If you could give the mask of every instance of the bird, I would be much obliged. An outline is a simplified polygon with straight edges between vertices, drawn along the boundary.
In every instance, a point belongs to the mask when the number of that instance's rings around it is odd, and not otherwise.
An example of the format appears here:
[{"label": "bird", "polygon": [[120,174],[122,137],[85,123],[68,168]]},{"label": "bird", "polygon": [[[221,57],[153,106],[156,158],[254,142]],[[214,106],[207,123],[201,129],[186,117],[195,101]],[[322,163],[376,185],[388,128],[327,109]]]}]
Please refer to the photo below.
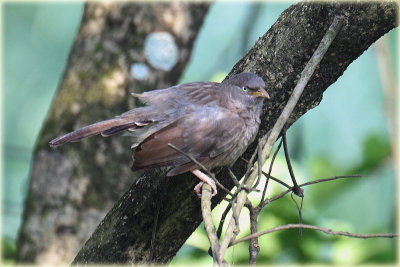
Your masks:
[{"label": "bird", "polygon": [[173,176],[187,172],[191,172],[202,181],[193,188],[200,198],[200,190],[205,182],[212,187],[212,196],[217,195],[217,188],[213,179],[201,170],[199,163],[209,170],[217,167],[230,166],[243,154],[246,149],[254,140],[259,128],[264,99],[269,99],[264,80],[256,74],[248,72],[243,72],[232,76],[220,83],[214,82],[193,82],[177,85],[167,88],[148,91],[140,94],[131,93],[145,105],[133,109],[111,119],[95,123],[53,139],[48,143],[52,148],[66,143],[78,141],[84,138],[99,134],[105,137],[121,132],[127,132],[132,139],[133,159],[132,171],[168,166],[172,168],[168,171],[167,176]]}]

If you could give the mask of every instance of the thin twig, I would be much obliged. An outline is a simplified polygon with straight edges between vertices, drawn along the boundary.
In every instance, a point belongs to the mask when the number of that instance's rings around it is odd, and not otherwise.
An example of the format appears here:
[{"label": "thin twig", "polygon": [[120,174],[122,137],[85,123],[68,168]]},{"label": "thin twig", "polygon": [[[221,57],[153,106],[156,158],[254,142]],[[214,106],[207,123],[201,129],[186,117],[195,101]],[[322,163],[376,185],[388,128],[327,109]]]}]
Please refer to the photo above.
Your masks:
[{"label": "thin twig", "polygon": [[231,168],[228,167],[227,170],[228,168],[228,172],[233,181],[234,181],[235,185],[235,186],[239,188],[240,184],[236,176],[231,169]]},{"label": "thin twig", "polygon": [[229,167],[228,169],[228,172],[235,184],[235,185],[237,188],[235,191],[235,192],[232,197],[233,198],[235,198],[237,196],[238,192],[240,192],[242,189],[247,191],[249,194],[250,190],[249,189],[243,186],[243,184],[240,184],[236,176]]},{"label": "thin twig", "polygon": [[330,181],[345,178],[361,178],[361,175],[357,174],[353,175],[351,175],[337,176],[315,180],[301,184],[300,187],[302,187],[310,185],[327,181]]},{"label": "thin twig", "polygon": [[[257,259],[260,249],[258,241],[258,237],[253,237],[255,238],[250,239],[249,249],[249,253],[250,257],[249,258],[249,264],[255,266],[257,261]],[[250,217],[250,229],[252,234],[257,233],[258,227],[258,222],[259,210],[251,205],[251,202],[250,205],[246,205],[247,208],[248,206]]]},{"label": "thin twig", "polygon": [[168,147],[169,146],[175,150],[182,154],[192,161],[197,165],[204,171],[207,173],[207,174],[217,185],[218,186],[229,195],[232,196],[232,193],[215,178],[214,174],[210,172],[207,168],[194,158],[194,157],[178,148],[172,144],[170,143],[168,143]]},{"label": "thin twig", "polygon": [[[358,175],[348,175],[346,176],[337,176],[326,178],[316,180],[304,183],[298,186],[303,187],[310,185],[323,182],[346,178],[358,178],[362,176]],[[290,186],[289,189],[285,191],[284,191],[277,195],[271,198],[265,200],[265,203],[263,203],[263,207],[269,203],[270,203],[281,198],[287,194],[288,193],[292,191],[292,189]]]},{"label": "thin twig", "polygon": [[202,188],[201,205],[202,215],[204,223],[204,226],[210,243],[214,261],[215,262],[216,260],[218,264],[219,264],[223,263],[219,261],[220,257],[218,257],[219,250],[219,246],[218,237],[217,238],[215,227],[212,220],[211,205],[211,201],[212,193],[211,186],[208,184],[204,183]]},{"label": "thin twig", "polygon": [[303,197],[304,195],[304,190],[299,187],[297,183],[293,169],[291,163],[287,145],[286,136],[286,126],[285,129],[283,131],[282,138],[284,150],[285,157],[289,172],[291,178],[293,183],[293,193],[300,197]]},{"label": "thin twig", "polygon": [[[269,172],[267,173],[264,171],[262,171],[262,174],[267,178],[266,180],[266,184],[263,190],[262,198],[260,204],[264,200],[267,187],[269,178],[270,179],[273,180],[278,183],[282,185],[287,188],[291,189],[292,187],[281,180],[271,175],[272,169],[273,164],[277,155],[282,144],[282,141],[281,141],[278,146],[271,160],[270,169],[269,167]],[[250,162],[243,158],[240,158],[244,161],[248,164]],[[255,191],[255,189],[250,191],[246,188],[243,189],[247,190],[249,194],[251,191]],[[229,170],[231,175],[234,175],[230,169],[227,170]],[[237,180],[236,176],[234,176],[236,179]]]},{"label": "thin twig", "polygon": [[[259,207],[264,206],[263,202],[264,202],[266,192],[269,181],[270,178],[274,180],[275,180],[271,175],[274,162],[275,162],[275,159],[279,151],[282,144],[282,140],[281,140],[276,149],[271,161],[269,168],[268,174],[263,173],[266,177],[266,182],[262,193],[262,197],[260,202]],[[279,184],[280,183],[289,188],[291,187],[284,183],[279,180]]]},{"label": "thin twig", "polygon": [[[300,206],[294,198],[293,196],[294,192],[292,192],[291,197],[292,200],[295,204],[298,211],[299,217],[299,224],[302,224],[302,211],[304,196],[301,197],[301,201]],[[299,235],[301,239],[302,237],[302,228],[299,228]]]},{"label": "thin twig", "polygon": [[221,216],[220,222],[217,230],[217,235],[219,239],[221,237],[223,225],[225,221],[226,217],[229,212],[231,208],[231,203],[228,203],[228,205]]},{"label": "thin twig", "polygon": [[254,160],[258,152],[259,151],[255,150],[252,155],[250,159],[250,160],[247,161],[247,160],[242,157],[240,158],[243,160],[247,163],[247,169],[245,175],[244,173],[245,178],[246,176],[247,178],[250,173],[252,169],[254,164]]},{"label": "thin twig", "polygon": [[260,143],[259,143],[257,147],[258,159],[257,157],[258,171],[258,177],[255,184],[253,186],[251,190],[252,191],[256,190],[257,187],[261,179],[262,175],[262,153],[262,147]]},{"label": "thin twig", "polygon": [[[262,147],[262,142],[263,144],[266,137],[267,135],[268,137],[270,130],[263,138],[259,139],[257,148],[253,153],[249,161],[245,160],[247,159],[242,158],[246,163],[247,161],[247,169],[243,179],[242,178],[241,187],[247,191],[247,193],[249,193],[254,189],[251,185],[255,182],[253,180],[252,183],[247,183],[248,179],[250,176],[254,166],[254,160],[256,155],[260,154],[259,147]],[[260,159],[258,159],[258,162],[260,162]]]},{"label": "thin twig", "polygon": [[239,190],[238,188],[234,194],[234,197],[228,201],[227,200],[228,204],[221,216],[221,219],[220,219],[217,231],[217,235],[219,239],[220,238],[222,233],[223,226],[227,215],[234,205],[234,203],[235,197],[236,197]]},{"label": "thin twig", "polygon": [[[291,189],[292,187],[281,180],[275,177],[270,175],[269,178],[274,181],[278,183],[287,188]],[[265,176],[268,175],[268,174],[263,171],[263,173]]]},{"label": "thin twig", "polygon": [[263,207],[268,204],[281,198],[290,192],[292,192],[292,189],[291,188],[287,190],[282,192],[279,194],[275,196],[265,200],[263,204]]},{"label": "thin twig", "polygon": [[263,231],[253,234],[247,236],[236,240],[229,245],[232,246],[244,241],[267,234],[278,231],[290,229],[297,229],[297,228],[317,230],[330,235],[337,236],[345,236],[355,238],[367,239],[370,238],[392,238],[399,237],[399,234],[395,233],[379,234],[359,234],[341,231],[334,231],[328,228],[320,227],[311,225],[303,224],[289,224],[285,225],[276,227]]}]

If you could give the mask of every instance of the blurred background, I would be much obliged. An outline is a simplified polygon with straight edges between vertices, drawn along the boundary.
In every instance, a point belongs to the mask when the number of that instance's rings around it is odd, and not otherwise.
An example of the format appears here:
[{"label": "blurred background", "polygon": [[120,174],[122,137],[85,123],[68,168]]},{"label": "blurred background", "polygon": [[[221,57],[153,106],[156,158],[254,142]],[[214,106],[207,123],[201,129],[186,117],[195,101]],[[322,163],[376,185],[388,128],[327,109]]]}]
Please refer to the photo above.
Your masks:
[{"label": "blurred background", "polygon": [[[302,183],[321,178],[349,174],[361,174],[362,178],[328,182],[306,187],[303,209],[303,222],[332,229],[360,233],[383,233],[396,232],[398,206],[397,201],[394,149],[397,141],[395,134],[397,120],[396,105],[399,101],[397,92],[398,82],[398,31],[396,28],[364,52],[326,92],[320,105],[307,113],[291,127],[288,133],[289,147],[298,182]],[[2,4],[3,47],[2,134],[2,236],[3,260],[12,263],[15,255],[15,244],[22,218],[24,201],[28,188],[31,159],[36,140],[66,65],[67,58],[80,22],[84,3],[9,3]],[[203,26],[194,45],[191,60],[180,81],[221,81],[236,63],[269,28],[291,3],[275,2],[217,2],[211,6]],[[397,244],[395,240],[383,239],[356,239],[328,236],[317,232],[304,230],[302,239],[296,229],[271,234],[260,238],[260,248],[259,263],[333,263],[337,264],[392,263],[396,261]],[[171,264],[212,264],[212,259],[207,255],[208,241],[201,225],[182,248]],[[268,206],[260,218],[259,231],[283,224],[298,222],[298,212],[292,200],[288,196]],[[226,255],[237,264],[248,263],[248,244],[238,245]],[[285,179],[289,177],[285,167],[283,154],[280,153],[274,168],[274,175]],[[248,234],[248,223],[245,216],[241,223],[242,236]],[[225,205],[220,205],[214,211],[217,220]],[[279,193],[279,187],[271,187],[270,194]]]}]

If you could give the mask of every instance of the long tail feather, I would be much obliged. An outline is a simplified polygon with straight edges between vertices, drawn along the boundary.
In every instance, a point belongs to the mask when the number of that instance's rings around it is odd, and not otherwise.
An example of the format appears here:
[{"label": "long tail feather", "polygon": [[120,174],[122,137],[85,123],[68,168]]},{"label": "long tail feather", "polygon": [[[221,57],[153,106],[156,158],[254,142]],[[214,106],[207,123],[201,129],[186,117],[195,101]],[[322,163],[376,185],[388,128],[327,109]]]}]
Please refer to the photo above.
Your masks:
[{"label": "long tail feather", "polygon": [[111,133],[116,133],[123,130],[129,128],[136,123],[127,123],[126,120],[120,119],[112,119],[110,120],[102,121],[82,128],[54,139],[48,143],[53,147],[61,145],[68,142],[73,142],[91,136],[104,132],[105,132],[109,135]]},{"label": "long tail feather", "polygon": [[107,137],[108,136],[113,135],[124,130],[130,129],[134,129],[138,127],[137,126],[135,123],[130,123],[128,124],[127,124],[116,126],[101,132],[101,134],[103,137]]}]

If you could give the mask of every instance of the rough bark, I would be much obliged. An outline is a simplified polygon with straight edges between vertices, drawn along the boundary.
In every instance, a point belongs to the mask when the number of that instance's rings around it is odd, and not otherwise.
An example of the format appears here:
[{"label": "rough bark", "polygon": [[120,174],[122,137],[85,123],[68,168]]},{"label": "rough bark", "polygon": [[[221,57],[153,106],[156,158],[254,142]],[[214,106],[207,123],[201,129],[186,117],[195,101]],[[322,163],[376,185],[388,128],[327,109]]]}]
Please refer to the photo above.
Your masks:
[{"label": "rough bark", "polygon": [[[318,105],[325,90],[341,76],[351,62],[361,55],[373,42],[397,25],[397,7],[395,3],[328,3],[323,4],[301,3],[292,6],[285,11],[267,33],[258,40],[254,46],[234,67],[230,75],[244,71],[255,72],[265,79],[271,98],[264,107],[260,135],[264,134],[271,128],[288,98],[302,70],[336,15],[344,15],[348,21],[336,38],[307,87],[291,118],[291,124],[308,110]],[[74,260],[74,264],[99,263],[137,263],[149,262],[153,222],[157,208],[160,208],[156,233],[153,262],[168,263],[174,256],[185,241],[201,222],[200,201],[193,192],[193,188],[197,181],[191,174],[185,174],[174,177],[165,177],[165,169],[147,170],[130,188],[107,215]],[[216,176],[227,188],[232,186],[229,176],[223,170]],[[239,160],[234,167],[234,171],[239,178],[245,170],[243,162]],[[225,195],[221,190],[213,200],[214,205],[218,204]],[[248,159],[254,148],[254,144],[245,152],[244,157]]]},{"label": "rough bark", "polygon": [[[129,187],[137,174],[130,172],[131,154],[129,138],[95,138],[56,149],[49,148],[48,142],[57,136],[85,125],[112,117],[134,107],[134,98],[129,96],[130,92],[171,86],[176,83],[189,59],[193,42],[201,26],[209,4],[184,3],[180,2],[162,3],[131,3],[90,3],[86,4],[79,31],[69,58],[65,73],[35,149],[28,195],[26,200],[23,220],[18,241],[18,261],[43,264],[70,263],[78,251],[108,211]],[[177,49],[176,61],[168,71],[155,67],[149,63],[150,59],[144,54],[144,44],[147,37],[153,32],[167,32],[172,36]],[[130,75],[131,66],[136,63],[143,63],[149,68],[148,77],[144,80],[138,80]]]}]

